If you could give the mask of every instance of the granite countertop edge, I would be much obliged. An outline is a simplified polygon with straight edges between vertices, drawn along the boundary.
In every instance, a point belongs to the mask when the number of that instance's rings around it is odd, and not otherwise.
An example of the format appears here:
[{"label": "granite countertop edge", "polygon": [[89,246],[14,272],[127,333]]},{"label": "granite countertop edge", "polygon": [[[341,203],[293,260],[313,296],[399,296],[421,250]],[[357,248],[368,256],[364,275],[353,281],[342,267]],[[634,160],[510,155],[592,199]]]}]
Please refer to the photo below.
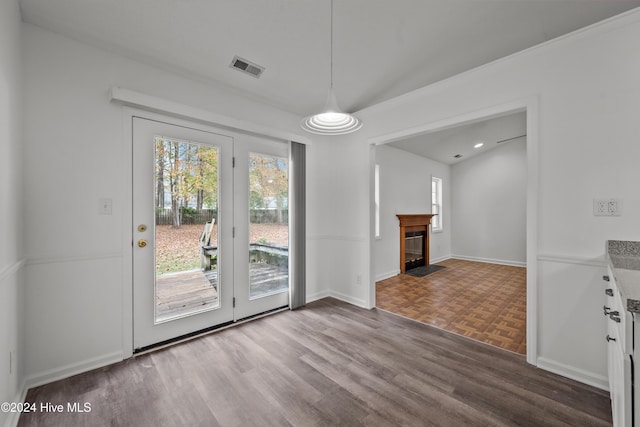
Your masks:
[{"label": "granite countertop edge", "polygon": [[640,242],[632,241],[628,241],[608,240],[606,245],[607,253],[607,260],[623,299],[626,303],[626,308],[629,312],[640,313]]}]

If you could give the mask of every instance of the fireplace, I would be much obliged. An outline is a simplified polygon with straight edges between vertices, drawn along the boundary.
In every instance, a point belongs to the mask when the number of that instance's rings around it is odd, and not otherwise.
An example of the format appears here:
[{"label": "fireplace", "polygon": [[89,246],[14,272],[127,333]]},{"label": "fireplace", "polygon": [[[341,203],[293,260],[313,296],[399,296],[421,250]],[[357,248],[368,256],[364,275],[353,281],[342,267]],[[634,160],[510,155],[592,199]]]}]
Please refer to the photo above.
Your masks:
[{"label": "fireplace", "polygon": [[426,231],[405,232],[405,270],[410,270],[410,269],[426,265],[425,258],[425,246],[424,242],[426,235]]},{"label": "fireplace", "polygon": [[401,273],[405,273],[406,271],[416,267],[429,265],[429,225],[434,214],[397,214],[400,224],[400,269]]}]

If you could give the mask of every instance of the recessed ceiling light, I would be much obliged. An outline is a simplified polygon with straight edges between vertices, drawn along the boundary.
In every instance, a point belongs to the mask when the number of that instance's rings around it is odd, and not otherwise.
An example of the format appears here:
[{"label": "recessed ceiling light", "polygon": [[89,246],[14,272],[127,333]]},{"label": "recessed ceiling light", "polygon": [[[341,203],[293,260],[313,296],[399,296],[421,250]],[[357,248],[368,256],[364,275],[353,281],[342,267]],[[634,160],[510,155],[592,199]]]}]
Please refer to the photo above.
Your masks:
[{"label": "recessed ceiling light", "polygon": [[474,147],[475,149],[476,147],[476,149],[481,147],[485,144],[483,142],[479,142],[475,144]]}]

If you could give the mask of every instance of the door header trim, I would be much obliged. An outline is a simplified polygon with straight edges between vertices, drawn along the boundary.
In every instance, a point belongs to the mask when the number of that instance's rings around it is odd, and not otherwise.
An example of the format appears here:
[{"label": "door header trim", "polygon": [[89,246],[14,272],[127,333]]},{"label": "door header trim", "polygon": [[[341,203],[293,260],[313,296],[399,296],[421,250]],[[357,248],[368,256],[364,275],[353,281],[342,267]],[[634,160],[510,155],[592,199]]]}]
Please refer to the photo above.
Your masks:
[{"label": "door header trim", "polygon": [[117,102],[127,106],[134,107],[149,111],[162,113],[181,118],[229,129],[235,131],[254,134],[261,136],[265,136],[288,142],[293,141],[305,144],[311,144],[311,140],[305,136],[257,124],[244,120],[237,119],[209,111],[131,90],[115,86],[111,86],[109,96],[111,102]]}]

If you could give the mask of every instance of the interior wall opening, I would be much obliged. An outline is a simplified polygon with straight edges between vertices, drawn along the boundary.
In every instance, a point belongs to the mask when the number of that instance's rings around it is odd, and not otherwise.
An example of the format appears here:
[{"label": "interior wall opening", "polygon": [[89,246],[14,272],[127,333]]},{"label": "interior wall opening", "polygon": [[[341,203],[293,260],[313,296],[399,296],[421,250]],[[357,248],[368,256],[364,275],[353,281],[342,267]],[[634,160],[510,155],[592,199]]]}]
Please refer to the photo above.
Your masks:
[{"label": "interior wall opening", "polygon": [[[428,131],[380,142],[375,147],[376,181],[373,185],[377,205],[373,216],[376,226],[376,239],[372,241],[372,261],[376,307],[499,347],[522,354],[527,354],[527,319],[527,299],[527,237],[530,232],[527,221],[530,187],[526,108],[518,108],[434,127]],[[432,214],[442,214],[429,227],[431,255],[427,261],[428,269],[409,269],[403,274],[396,265],[399,249],[395,214]],[[433,204],[432,176],[442,179],[444,203]],[[433,212],[436,205],[442,212]]]}]

